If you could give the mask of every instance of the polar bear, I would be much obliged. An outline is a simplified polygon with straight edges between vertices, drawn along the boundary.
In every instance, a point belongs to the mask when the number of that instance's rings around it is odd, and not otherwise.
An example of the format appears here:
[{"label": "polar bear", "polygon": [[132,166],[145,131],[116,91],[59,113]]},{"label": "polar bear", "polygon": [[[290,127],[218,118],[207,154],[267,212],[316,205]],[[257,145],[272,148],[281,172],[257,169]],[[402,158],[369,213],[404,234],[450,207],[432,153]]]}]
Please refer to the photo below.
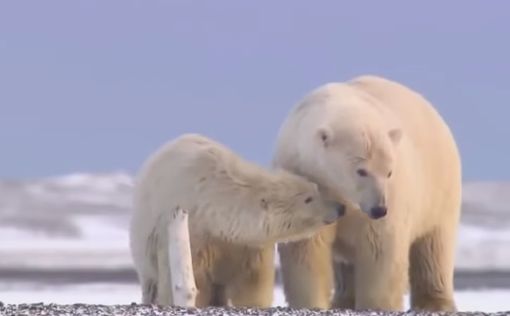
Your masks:
[{"label": "polar bear", "polygon": [[185,134],[165,144],[146,160],[135,182],[134,211],[130,228],[130,245],[133,259],[142,288],[142,303],[172,305],[168,262],[167,232],[168,214],[177,207],[189,211],[189,228],[193,268],[198,293],[195,304],[199,307],[231,304],[238,306],[269,307],[272,302],[274,275],[274,250],[277,241],[294,240],[308,236],[322,226],[333,223],[343,214],[345,207],[338,202],[328,200],[321,194],[317,185],[297,175],[281,170],[267,170],[243,159],[224,146],[199,134]]},{"label": "polar bear", "polygon": [[[346,215],[334,225],[325,226],[311,238],[292,243],[278,245],[286,299],[291,307],[344,308],[392,310],[402,310],[404,297],[410,283],[412,309],[456,311],[453,293],[454,253],[461,200],[461,163],[456,143],[448,126],[431,104],[419,94],[397,82],[374,75],[363,75],[344,82],[324,84],[310,92],[291,110],[281,127],[275,145],[273,165],[306,177],[316,183],[337,200],[342,201],[347,205]],[[331,295],[334,279],[333,272],[341,278],[332,300]],[[335,272],[332,267],[332,261],[339,267]]]}]

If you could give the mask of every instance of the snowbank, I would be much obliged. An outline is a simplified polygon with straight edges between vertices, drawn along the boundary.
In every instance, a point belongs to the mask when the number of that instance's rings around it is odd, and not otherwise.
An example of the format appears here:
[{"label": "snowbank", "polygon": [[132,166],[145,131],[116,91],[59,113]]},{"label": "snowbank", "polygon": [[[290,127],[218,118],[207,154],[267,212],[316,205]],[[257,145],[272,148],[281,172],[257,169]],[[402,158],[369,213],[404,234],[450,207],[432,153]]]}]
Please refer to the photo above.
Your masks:
[{"label": "snowbank", "polygon": [[[59,268],[72,267],[124,268],[132,266],[128,245],[127,229],[131,212],[132,176],[124,171],[108,174],[95,174],[79,173],[43,179],[20,181],[0,181],[0,249],[0,268],[14,266]],[[466,269],[510,269],[510,208],[510,182],[473,182],[464,184],[463,211],[457,250],[457,268]]]}]

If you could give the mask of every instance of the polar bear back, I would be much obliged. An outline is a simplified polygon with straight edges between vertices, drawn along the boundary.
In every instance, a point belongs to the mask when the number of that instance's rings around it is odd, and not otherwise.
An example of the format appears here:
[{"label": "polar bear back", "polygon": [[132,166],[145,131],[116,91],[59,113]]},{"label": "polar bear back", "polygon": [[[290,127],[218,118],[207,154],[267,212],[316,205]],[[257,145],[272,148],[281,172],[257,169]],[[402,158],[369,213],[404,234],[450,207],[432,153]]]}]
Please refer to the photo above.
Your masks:
[{"label": "polar bear back", "polygon": [[[239,183],[245,181],[250,174],[269,174],[258,166],[247,162],[223,145],[198,134],[186,134],[164,145],[149,158],[141,169],[137,182],[137,187],[141,189],[135,191],[135,205],[144,205],[145,212],[144,216],[151,216],[150,213],[159,214],[164,210],[168,211],[178,206],[189,211],[191,217],[198,217],[195,211],[207,212],[219,209],[215,204],[220,204],[226,206],[235,202],[235,192],[239,191]],[[147,208],[148,200],[158,204]],[[197,197],[209,196],[211,199],[204,200]],[[207,213],[208,219],[215,214]],[[203,201],[206,205],[200,205]]]}]

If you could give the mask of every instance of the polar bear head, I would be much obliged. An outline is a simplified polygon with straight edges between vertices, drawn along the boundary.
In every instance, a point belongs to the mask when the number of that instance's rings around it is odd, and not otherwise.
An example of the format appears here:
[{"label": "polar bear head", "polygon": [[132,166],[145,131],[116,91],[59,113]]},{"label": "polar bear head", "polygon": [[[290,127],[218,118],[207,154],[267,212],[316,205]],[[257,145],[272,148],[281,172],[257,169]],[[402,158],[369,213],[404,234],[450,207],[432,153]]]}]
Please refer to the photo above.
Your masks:
[{"label": "polar bear head", "polygon": [[388,209],[387,201],[388,195],[388,185],[392,178],[396,165],[396,149],[400,142],[402,134],[401,128],[395,127],[389,127],[378,119],[372,119],[371,115],[358,113],[354,116],[338,116],[327,119],[326,123],[318,126],[313,135],[316,150],[315,155],[320,158],[316,162],[324,173],[322,177],[328,179],[329,186],[335,188],[339,194],[348,200],[372,218],[376,219],[386,216]]},{"label": "polar bear head", "polygon": [[395,148],[398,144],[401,136],[401,130],[397,128],[377,132],[362,128],[353,130],[324,126],[317,129],[316,134],[316,140],[322,153],[323,165],[334,166],[327,169],[329,181],[339,190],[344,197],[358,205],[360,209],[374,219],[381,218],[387,214],[387,193],[388,183],[391,179],[395,165]]},{"label": "polar bear head", "polygon": [[277,142],[273,165],[292,171],[313,181],[332,194],[335,199],[346,203],[348,208],[360,209],[374,219],[384,217],[389,210],[388,199],[388,187],[395,177],[401,176],[397,164],[398,153],[402,148],[403,130],[398,120],[389,108],[367,93],[348,84],[340,83],[330,83],[322,86],[309,93],[291,112],[281,127]]},{"label": "polar bear head", "polygon": [[277,170],[273,173],[274,179],[268,183],[265,183],[264,188],[258,191],[257,194],[262,212],[265,213],[263,224],[266,235],[271,236],[278,241],[285,241],[296,240],[307,237],[314,233],[317,229],[325,225],[331,224],[345,214],[345,205],[329,199],[319,191],[318,185],[300,176],[281,170]]}]

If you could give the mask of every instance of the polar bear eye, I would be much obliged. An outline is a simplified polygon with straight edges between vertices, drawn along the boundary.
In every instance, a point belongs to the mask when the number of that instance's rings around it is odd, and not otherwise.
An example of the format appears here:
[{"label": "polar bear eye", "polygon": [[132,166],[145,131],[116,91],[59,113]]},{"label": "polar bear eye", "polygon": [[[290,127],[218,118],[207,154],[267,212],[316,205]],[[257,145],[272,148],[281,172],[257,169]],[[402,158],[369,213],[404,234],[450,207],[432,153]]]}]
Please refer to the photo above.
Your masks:
[{"label": "polar bear eye", "polygon": [[304,202],[306,203],[304,204],[308,204],[312,202],[313,200],[313,198],[311,197],[307,197]]},{"label": "polar bear eye", "polygon": [[364,169],[358,169],[357,172],[358,175],[362,177],[366,177],[368,174],[368,172]]}]

